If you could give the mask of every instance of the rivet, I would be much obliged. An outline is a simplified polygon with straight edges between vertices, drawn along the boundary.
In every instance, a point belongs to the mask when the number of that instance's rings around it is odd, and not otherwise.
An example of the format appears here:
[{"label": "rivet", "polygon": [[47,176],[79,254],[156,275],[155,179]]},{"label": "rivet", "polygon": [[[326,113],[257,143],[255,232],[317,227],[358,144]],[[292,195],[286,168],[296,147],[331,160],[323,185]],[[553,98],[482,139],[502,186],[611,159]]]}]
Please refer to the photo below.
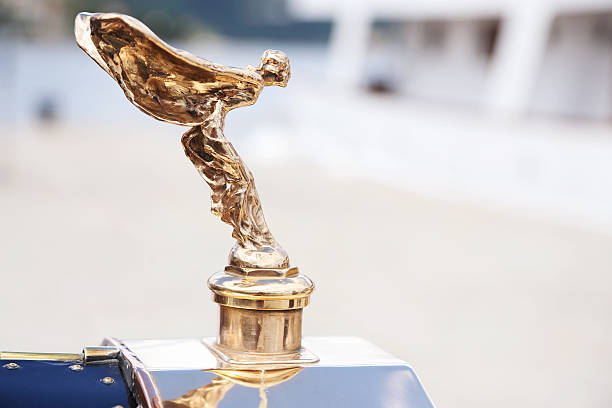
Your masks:
[{"label": "rivet", "polygon": [[2,366],[7,369],[12,370],[19,369],[20,367],[19,365],[13,362],[5,364]]},{"label": "rivet", "polygon": [[73,371],[81,371],[83,370],[83,366],[79,364],[69,365],[69,369]]},{"label": "rivet", "polygon": [[105,377],[101,379],[100,378],[100,383],[101,382],[106,385],[111,385],[116,381],[113,378],[109,377]]},{"label": "rivet", "polygon": [[115,405],[117,406],[113,406],[112,408],[125,408],[121,405]]}]

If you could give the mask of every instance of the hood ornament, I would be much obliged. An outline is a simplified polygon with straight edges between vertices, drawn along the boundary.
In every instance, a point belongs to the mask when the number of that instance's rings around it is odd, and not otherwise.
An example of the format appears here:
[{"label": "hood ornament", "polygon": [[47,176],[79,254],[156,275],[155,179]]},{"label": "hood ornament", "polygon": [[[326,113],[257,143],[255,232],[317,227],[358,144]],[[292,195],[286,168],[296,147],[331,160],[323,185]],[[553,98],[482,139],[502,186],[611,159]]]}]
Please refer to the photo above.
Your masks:
[{"label": "hood ornament", "polygon": [[185,153],[212,190],[212,212],[233,228],[232,236],[237,240],[230,252],[228,264],[223,271],[212,276],[208,283],[220,308],[220,330],[217,339],[204,342],[226,363],[254,366],[270,364],[317,362],[318,358],[301,348],[302,309],[307,305],[315,285],[290,264],[288,255],[272,235],[266,223],[252,174],[223,132],[226,114],[233,109],[254,104],[263,88],[274,85],[285,87],[290,77],[289,59],[282,51],[265,50],[258,67],[232,68],[205,60],[166,44],[141,22],[130,16],[113,13],[80,13],[75,20],[75,35],[79,46],[120,85],[128,99],[146,114],[162,121],[192,127],[181,137]]}]

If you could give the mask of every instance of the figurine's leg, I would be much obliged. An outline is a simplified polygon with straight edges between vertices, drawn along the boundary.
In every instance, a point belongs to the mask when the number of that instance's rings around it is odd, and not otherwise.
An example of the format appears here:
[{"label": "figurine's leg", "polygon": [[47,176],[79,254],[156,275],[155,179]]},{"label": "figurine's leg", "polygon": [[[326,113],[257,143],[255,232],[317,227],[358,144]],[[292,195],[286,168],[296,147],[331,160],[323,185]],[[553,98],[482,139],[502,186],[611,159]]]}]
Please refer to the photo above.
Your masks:
[{"label": "figurine's leg", "polygon": [[240,158],[232,145],[224,136],[222,127],[225,112],[218,102],[213,112],[202,125],[192,128],[183,135],[182,142],[186,154],[203,178],[212,189],[212,212],[233,227],[233,237],[238,241],[229,258],[231,263],[241,266],[280,268],[288,267],[288,258],[286,253],[275,240],[266,225],[260,201],[255,188],[253,176]]},{"label": "figurine's leg", "polygon": [[232,200],[236,202],[243,200],[244,193],[253,177],[249,174],[245,174],[241,161],[230,142],[225,139],[221,129],[216,127],[214,121],[207,121],[201,126],[193,127],[183,135],[182,141],[185,152],[200,174],[212,189],[213,213],[221,217],[223,221],[229,223],[236,228],[240,227],[234,223],[235,217],[228,216],[234,210],[226,206]]}]

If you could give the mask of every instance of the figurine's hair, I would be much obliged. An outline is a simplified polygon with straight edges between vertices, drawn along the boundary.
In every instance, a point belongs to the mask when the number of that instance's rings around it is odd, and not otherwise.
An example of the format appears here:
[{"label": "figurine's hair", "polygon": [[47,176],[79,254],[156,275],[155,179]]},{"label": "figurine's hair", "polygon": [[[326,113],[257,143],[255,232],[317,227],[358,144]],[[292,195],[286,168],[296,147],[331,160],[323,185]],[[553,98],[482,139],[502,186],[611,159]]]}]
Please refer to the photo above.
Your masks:
[{"label": "figurine's hair", "polygon": [[285,87],[290,78],[290,68],[289,59],[286,54],[281,51],[273,50],[266,50],[262,56],[260,65],[258,71],[261,75],[266,86],[275,85]]}]

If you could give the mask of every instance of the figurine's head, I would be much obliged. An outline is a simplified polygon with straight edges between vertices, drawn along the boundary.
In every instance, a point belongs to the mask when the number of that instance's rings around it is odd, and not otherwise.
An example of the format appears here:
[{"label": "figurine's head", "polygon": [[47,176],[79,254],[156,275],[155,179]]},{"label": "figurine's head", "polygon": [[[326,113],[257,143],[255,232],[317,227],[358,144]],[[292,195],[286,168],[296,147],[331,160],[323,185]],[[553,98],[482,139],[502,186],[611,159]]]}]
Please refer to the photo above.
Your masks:
[{"label": "figurine's head", "polygon": [[286,54],[281,51],[273,50],[266,50],[262,56],[260,66],[256,69],[261,75],[264,81],[265,86],[277,85],[278,86],[285,87],[290,77],[290,69],[289,60]]}]

